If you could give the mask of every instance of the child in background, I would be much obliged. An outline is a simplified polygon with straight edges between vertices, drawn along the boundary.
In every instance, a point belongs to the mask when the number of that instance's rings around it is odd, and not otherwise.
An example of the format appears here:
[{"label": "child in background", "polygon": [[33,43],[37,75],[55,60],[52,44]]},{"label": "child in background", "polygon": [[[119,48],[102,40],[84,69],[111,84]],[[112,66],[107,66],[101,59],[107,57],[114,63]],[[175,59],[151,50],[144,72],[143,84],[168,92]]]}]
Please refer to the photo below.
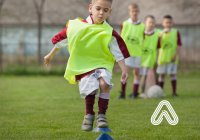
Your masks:
[{"label": "child in background", "polygon": [[97,93],[98,89],[100,89],[100,94],[98,100],[98,108],[99,108],[97,117],[96,124],[98,128],[103,128],[108,127],[107,119],[105,115],[107,110],[110,97],[110,90],[112,86],[111,80],[112,74],[112,70],[116,59],[122,71],[121,81],[124,83],[126,82],[128,75],[124,60],[125,58],[129,57],[129,53],[123,40],[113,29],[105,20],[110,16],[111,10],[112,0],[92,0],[89,6],[89,10],[90,14],[87,19],[82,20],[78,19],[72,20],[69,21],[66,28],[64,29],[53,38],[52,41],[55,46],[51,51],[51,52],[44,57],[44,61],[47,66],[55,54],[59,49],[59,48],[65,46],[68,42],[69,57],[64,77],[72,84],[79,83],[79,88],[81,96],[85,98],[85,103],[86,113],[82,125],[82,130],[87,131],[91,131],[93,128],[93,124],[95,113],[93,108],[95,101],[95,96]]},{"label": "child in background", "polygon": [[[143,40],[144,34],[144,24],[138,19],[139,11],[139,7],[137,4],[133,3],[128,6],[130,18],[129,19],[123,22],[122,28],[121,35],[125,42],[127,46],[131,56],[127,59],[125,59],[125,63],[129,68],[133,69],[134,80],[133,83],[133,88],[132,92],[130,96],[131,98],[135,98],[137,97],[139,93],[138,92],[140,80],[140,73],[141,49],[141,45]],[[121,82],[121,93],[119,98],[124,99],[126,94],[126,87],[127,83],[125,83]]]},{"label": "child in background", "polygon": [[163,30],[160,35],[161,41],[161,46],[159,50],[158,64],[157,73],[159,74],[158,83],[163,89],[164,87],[164,79],[166,74],[170,75],[171,76],[172,94],[173,96],[177,96],[176,87],[177,89],[177,78],[176,76],[177,72],[178,56],[179,52],[179,48],[182,46],[180,34],[178,30],[174,28],[173,27],[173,20],[172,16],[168,15],[165,15],[163,18],[162,27],[163,25]]},{"label": "child in background", "polygon": [[[141,89],[142,93],[145,93],[145,86],[147,75],[149,71],[154,71],[154,70],[156,66],[157,58],[157,52],[159,48],[160,45],[159,40],[159,30],[155,29],[156,21],[154,16],[150,15],[149,15],[145,17],[145,24],[144,39],[142,45],[141,65],[141,77],[142,75],[141,82]],[[144,94],[140,96],[144,96],[145,98],[145,94]],[[156,81],[154,80],[152,78],[152,81]],[[152,82],[150,81],[148,81],[148,82]],[[155,84],[157,83],[152,83]]]}]

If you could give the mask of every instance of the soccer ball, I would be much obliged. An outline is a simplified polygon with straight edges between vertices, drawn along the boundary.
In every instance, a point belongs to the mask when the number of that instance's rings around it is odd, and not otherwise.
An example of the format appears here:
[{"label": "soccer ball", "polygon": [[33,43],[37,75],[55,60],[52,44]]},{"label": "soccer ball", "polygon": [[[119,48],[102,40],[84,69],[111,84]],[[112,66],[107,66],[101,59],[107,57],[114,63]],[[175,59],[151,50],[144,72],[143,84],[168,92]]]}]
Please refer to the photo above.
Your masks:
[{"label": "soccer ball", "polygon": [[159,98],[163,97],[164,93],[161,87],[157,85],[154,85],[150,87],[147,92],[147,96],[150,98]]}]

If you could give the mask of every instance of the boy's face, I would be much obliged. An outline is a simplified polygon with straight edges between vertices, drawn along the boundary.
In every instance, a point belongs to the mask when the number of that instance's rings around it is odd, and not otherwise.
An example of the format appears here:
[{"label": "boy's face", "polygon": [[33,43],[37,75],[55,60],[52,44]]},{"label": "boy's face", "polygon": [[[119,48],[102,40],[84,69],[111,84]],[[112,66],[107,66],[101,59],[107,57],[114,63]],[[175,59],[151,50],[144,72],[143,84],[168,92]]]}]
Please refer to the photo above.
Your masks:
[{"label": "boy's face", "polygon": [[171,29],[173,25],[173,20],[172,19],[164,18],[162,24],[164,29]]},{"label": "boy's face", "polygon": [[149,17],[149,18],[146,19],[145,24],[145,28],[148,30],[153,30],[155,28],[155,24],[156,24],[155,20]]},{"label": "boy's face", "polygon": [[110,2],[106,0],[96,0],[96,1],[89,5],[89,11],[92,15],[94,23],[96,24],[100,24],[104,22],[109,16],[111,12],[111,4],[112,6],[111,2]]},{"label": "boy's face", "polygon": [[130,6],[129,7],[129,13],[130,17],[133,21],[137,20],[139,13],[139,9],[138,8],[134,8]]}]

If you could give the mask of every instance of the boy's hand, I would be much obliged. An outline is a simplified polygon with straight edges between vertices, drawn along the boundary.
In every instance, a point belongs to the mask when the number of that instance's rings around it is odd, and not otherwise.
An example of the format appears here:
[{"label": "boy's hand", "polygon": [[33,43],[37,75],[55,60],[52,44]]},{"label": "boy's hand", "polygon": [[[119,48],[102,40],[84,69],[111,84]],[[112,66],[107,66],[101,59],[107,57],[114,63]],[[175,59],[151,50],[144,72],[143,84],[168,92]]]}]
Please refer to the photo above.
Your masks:
[{"label": "boy's hand", "polygon": [[121,81],[124,85],[125,84],[128,78],[128,74],[127,70],[123,71],[122,70]]},{"label": "boy's hand", "polygon": [[47,67],[48,66],[52,59],[51,54],[50,56],[49,54],[45,56],[44,59],[44,63]]},{"label": "boy's hand", "polygon": [[128,69],[126,65],[125,64],[124,60],[120,60],[122,61],[118,61],[118,63],[122,71],[121,80],[122,83],[125,84],[128,78]]},{"label": "boy's hand", "polygon": [[175,54],[172,58],[171,62],[175,62],[176,60],[176,56]]},{"label": "boy's hand", "polygon": [[44,63],[47,67],[48,66],[54,56],[59,49],[56,47],[54,47],[50,52],[50,53],[45,56],[44,59]]}]

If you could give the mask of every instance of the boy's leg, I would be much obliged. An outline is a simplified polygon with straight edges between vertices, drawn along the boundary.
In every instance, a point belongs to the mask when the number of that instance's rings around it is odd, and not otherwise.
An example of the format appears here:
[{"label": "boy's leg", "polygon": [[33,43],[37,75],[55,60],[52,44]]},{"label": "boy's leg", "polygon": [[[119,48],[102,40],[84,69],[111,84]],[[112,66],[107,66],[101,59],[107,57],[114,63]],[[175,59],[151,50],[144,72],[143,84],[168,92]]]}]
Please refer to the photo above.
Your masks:
[{"label": "boy's leg", "polygon": [[87,131],[91,131],[93,128],[94,114],[95,114],[93,109],[95,101],[95,94],[96,94],[99,87],[99,83],[96,77],[95,78],[95,73],[93,73],[91,74],[86,76],[82,78],[80,82],[79,83],[79,89],[81,97],[84,97],[85,99],[85,114],[84,119],[82,125],[82,130]]},{"label": "boy's leg", "polygon": [[147,76],[145,75],[143,75],[140,80],[141,90],[141,94],[138,96],[142,98],[147,98],[146,91],[145,87],[146,87]]},{"label": "boy's leg", "polygon": [[98,104],[99,109],[98,113],[97,122],[97,127],[102,128],[108,127],[108,125],[105,115],[108,108],[109,101],[110,97],[110,86],[105,82],[103,78],[100,78],[99,81],[100,88],[100,92]]},{"label": "boy's leg", "polygon": [[93,92],[87,96],[85,98],[85,110],[86,108],[85,112],[86,116],[85,114],[84,119],[82,125],[82,130],[87,131],[91,131],[93,128],[94,115],[95,115],[93,108],[95,101],[95,97],[96,91]]},{"label": "boy's leg", "polygon": [[163,90],[164,88],[164,81],[166,70],[166,64],[162,65],[160,65],[157,67],[157,71],[156,69],[158,76],[159,74],[158,79],[158,84]]},{"label": "boy's leg", "polygon": [[[121,99],[125,99],[126,94],[126,90],[127,82],[126,83],[122,83],[121,81],[121,89],[119,98]],[[129,72],[129,67],[128,70]]]},{"label": "boy's leg", "polygon": [[154,69],[155,77],[156,85],[160,85],[159,84],[158,80],[159,76],[157,73],[155,67]]},{"label": "boy's leg", "polygon": [[168,67],[168,74],[170,74],[171,80],[172,90],[172,94],[173,96],[177,96],[176,90],[177,88],[177,79],[176,75],[177,71],[177,65],[173,63],[170,63]]},{"label": "boy's leg", "polygon": [[155,73],[154,69],[148,69],[146,81],[145,90],[146,96],[148,91],[152,86],[156,85],[156,82]]},{"label": "boy's leg", "polygon": [[142,75],[140,81],[141,89],[141,93],[143,93],[144,95],[145,91],[145,87],[146,79],[146,75]]},{"label": "boy's leg", "polygon": [[172,90],[172,94],[173,96],[177,96],[176,90],[177,88],[177,82],[176,75],[174,74],[171,75],[171,80]]},{"label": "boy's leg", "polygon": [[126,91],[127,81],[126,83],[122,83],[121,81],[121,89],[119,98],[122,99],[124,99],[126,95]]},{"label": "boy's leg", "polygon": [[143,67],[143,68],[140,69],[140,81],[141,89],[141,93],[145,94],[145,88],[147,76],[148,68]]},{"label": "boy's leg", "polygon": [[140,69],[138,68],[134,68],[133,72],[134,76],[133,87],[133,92],[132,90],[133,97],[137,97],[139,93],[138,94],[140,80],[140,76],[139,72],[140,74]]},{"label": "boy's leg", "polygon": [[165,74],[160,74],[158,78],[158,84],[163,90],[164,88],[164,82]]},{"label": "boy's leg", "polygon": [[88,114],[95,115],[93,108],[95,101],[95,97],[96,91],[94,91],[94,92],[85,97],[85,114],[87,115]]},{"label": "boy's leg", "polygon": [[140,78],[140,66],[141,62],[140,57],[134,57],[133,62],[134,67],[133,72],[134,77],[133,86],[132,97],[136,98],[139,94],[138,92],[139,88]]}]

